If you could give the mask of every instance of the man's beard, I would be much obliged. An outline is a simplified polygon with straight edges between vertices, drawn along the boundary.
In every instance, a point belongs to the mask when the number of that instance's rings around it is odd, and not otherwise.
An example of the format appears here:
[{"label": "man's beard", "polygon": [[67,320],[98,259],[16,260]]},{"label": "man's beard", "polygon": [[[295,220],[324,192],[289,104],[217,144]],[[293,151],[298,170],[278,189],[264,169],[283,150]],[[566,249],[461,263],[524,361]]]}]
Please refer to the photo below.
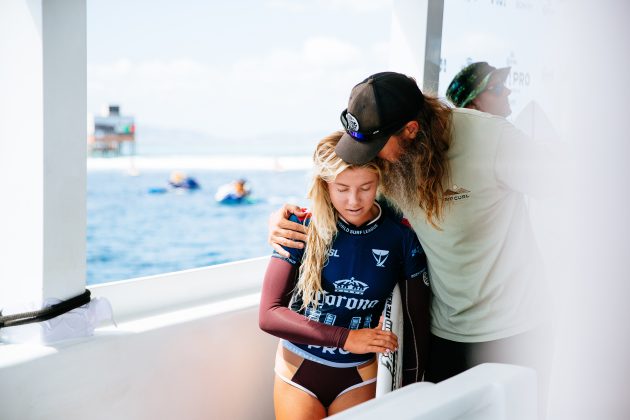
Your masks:
[{"label": "man's beard", "polygon": [[417,147],[416,141],[402,143],[403,151],[398,161],[394,162],[389,162],[382,160],[379,162],[382,172],[381,192],[390,200],[408,217],[409,217],[420,210],[419,203],[418,186],[419,184],[418,179],[421,173],[420,168],[420,151]]}]

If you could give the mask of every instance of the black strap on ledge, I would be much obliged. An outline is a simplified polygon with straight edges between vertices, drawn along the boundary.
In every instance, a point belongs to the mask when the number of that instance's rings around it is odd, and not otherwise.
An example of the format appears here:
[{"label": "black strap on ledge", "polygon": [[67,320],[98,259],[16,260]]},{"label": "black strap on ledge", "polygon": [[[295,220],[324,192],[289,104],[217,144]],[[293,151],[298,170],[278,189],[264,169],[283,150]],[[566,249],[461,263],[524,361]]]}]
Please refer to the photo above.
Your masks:
[{"label": "black strap on ledge", "polygon": [[79,295],[40,310],[3,316],[0,310],[0,328],[4,328],[26,324],[45,321],[63,314],[90,302],[91,298],[91,291],[86,289],[83,293]]}]

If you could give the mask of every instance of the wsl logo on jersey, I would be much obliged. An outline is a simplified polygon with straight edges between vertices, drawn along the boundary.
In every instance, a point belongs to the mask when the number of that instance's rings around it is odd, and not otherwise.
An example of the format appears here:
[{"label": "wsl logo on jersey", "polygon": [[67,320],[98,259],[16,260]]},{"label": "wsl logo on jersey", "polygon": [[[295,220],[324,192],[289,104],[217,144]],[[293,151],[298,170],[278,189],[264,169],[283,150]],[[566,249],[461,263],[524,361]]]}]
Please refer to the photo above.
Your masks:
[{"label": "wsl logo on jersey", "polygon": [[364,293],[369,287],[368,285],[355,279],[352,276],[351,279],[345,279],[339,280],[334,282],[335,292],[349,293],[352,294],[363,295]]},{"label": "wsl logo on jersey", "polygon": [[372,249],[372,253],[374,258],[376,261],[376,266],[379,267],[385,267],[385,262],[387,259],[389,255],[389,250]]}]

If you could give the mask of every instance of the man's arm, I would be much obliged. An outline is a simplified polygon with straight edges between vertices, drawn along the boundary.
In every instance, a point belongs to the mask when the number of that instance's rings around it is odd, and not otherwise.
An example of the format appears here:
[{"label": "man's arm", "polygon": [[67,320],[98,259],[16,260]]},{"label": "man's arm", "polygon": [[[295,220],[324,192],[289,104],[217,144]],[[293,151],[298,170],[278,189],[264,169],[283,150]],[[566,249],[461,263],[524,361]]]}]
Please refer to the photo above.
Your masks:
[{"label": "man's arm", "polygon": [[505,121],[501,135],[498,142],[494,168],[497,179],[508,188],[538,198],[548,197],[562,187],[562,178],[567,161],[566,157],[560,152],[561,144],[548,142],[544,143],[533,140],[509,122]]},{"label": "man's arm", "polygon": [[294,205],[286,204],[283,207],[270,215],[268,223],[268,241],[275,251],[281,255],[288,258],[289,254],[282,246],[301,249],[306,241],[306,235],[307,229],[304,225],[288,220],[292,213],[299,217],[305,217],[307,213],[299,207]]}]

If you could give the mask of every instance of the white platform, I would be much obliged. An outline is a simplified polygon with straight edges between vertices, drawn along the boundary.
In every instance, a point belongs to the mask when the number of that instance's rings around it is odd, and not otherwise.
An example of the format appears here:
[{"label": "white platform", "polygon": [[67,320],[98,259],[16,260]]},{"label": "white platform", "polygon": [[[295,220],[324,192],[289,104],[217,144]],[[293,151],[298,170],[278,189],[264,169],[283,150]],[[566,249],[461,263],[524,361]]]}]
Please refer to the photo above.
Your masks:
[{"label": "white platform", "polygon": [[417,383],[403,388],[378,399],[372,400],[329,418],[337,420],[380,420],[385,419],[408,420],[530,420],[537,419],[536,374],[532,369],[517,366],[501,364],[482,364],[450,379],[437,384],[427,383]]}]

